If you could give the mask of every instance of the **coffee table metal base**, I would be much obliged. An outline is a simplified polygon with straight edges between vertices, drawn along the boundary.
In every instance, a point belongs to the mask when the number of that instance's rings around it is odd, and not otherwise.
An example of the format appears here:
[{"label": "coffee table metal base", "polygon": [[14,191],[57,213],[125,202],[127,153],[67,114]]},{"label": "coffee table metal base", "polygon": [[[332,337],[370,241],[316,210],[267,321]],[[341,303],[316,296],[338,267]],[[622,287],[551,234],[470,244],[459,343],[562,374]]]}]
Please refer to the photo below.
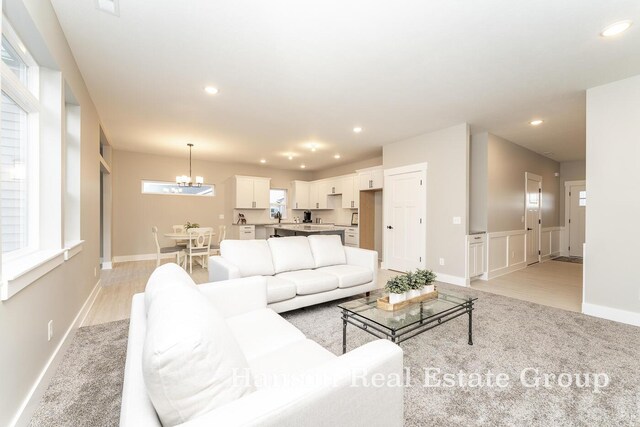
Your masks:
[{"label": "coffee table metal base", "polygon": [[343,332],[343,354],[346,353],[347,332],[346,331],[348,323],[379,338],[384,339],[388,339],[397,344],[463,315],[468,314],[468,344],[473,346],[472,314],[474,307],[474,301],[470,301],[442,312],[434,316],[421,321],[417,324],[398,330],[389,329],[377,324],[366,318],[357,314],[350,312],[346,309],[342,309]]}]

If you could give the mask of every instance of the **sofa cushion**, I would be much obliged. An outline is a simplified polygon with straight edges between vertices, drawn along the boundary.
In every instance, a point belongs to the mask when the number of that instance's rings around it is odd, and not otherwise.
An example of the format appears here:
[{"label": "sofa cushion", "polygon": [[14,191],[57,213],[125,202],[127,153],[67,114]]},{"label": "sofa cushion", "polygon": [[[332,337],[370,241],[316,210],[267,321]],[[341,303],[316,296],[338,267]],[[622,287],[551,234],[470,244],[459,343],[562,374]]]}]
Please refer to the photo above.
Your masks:
[{"label": "sofa cushion", "polygon": [[[166,288],[155,295],[147,317],[147,326],[142,355],[142,370],[147,392],[163,426],[171,426],[189,421],[254,391],[248,364],[230,329],[221,315],[199,290],[190,286],[174,286]],[[247,381],[236,381],[239,371]]]},{"label": "sofa cushion", "polygon": [[340,236],[338,235],[310,235],[308,240],[315,263],[315,268],[335,265],[346,264],[346,257]]},{"label": "sofa cushion", "polygon": [[275,274],[271,251],[266,240],[223,240],[220,244],[220,251],[221,255],[225,260],[238,267],[240,272],[240,277],[246,277],[260,275],[269,276]]},{"label": "sofa cushion", "polygon": [[293,342],[276,350],[251,360],[249,363],[250,369],[257,389],[270,388],[288,384],[298,375],[302,374],[307,371],[337,358],[338,357],[315,342],[308,339]]},{"label": "sofa cushion", "polygon": [[325,273],[315,270],[298,270],[300,271],[295,271],[277,274],[276,277],[290,281],[296,284],[297,295],[305,295],[318,293],[332,290],[338,288],[338,278],[334,275]]},{"label": "sofa cushion", "polygon": [[293,282],[276,277],[272,276],[266,276],[267,290],[267,303],[272,303],[287,300],[296,297],[296,286]]},{"label": "sofa cushion", "polygon": [[171,288],[185,286],[196,289],[196,284],[185,270],[173,262],[157,267],[152,273],[147,282],[144,293],[145,305],[145,312],[148,313],[156,296],[161,294]]},{"label": "sofa cushion", "polygon": [[271,238],[267,241],[271,249],[275,274],[290,271],[294,271],[298,270],[311,269],[315,267],[315,262],[309,244],[307,237],[297,236],[292,237],[276,238]]},{"label": "sofa cushion", "polygon": [[305,339],[305,335],[290,323],[270,309],[264,308],[228,318],[226,320],[232,332],[247,360],[252,360],[265,354],[287,345],[293,342]]},{"label": "sofa cushion", "polygon": [[333,275],[338,278],[338,288],[347,288],[368,283],[373,280],[373,272],[365,267],[349,265],[336,265],[332,266],[317,269],[316,271]]}]

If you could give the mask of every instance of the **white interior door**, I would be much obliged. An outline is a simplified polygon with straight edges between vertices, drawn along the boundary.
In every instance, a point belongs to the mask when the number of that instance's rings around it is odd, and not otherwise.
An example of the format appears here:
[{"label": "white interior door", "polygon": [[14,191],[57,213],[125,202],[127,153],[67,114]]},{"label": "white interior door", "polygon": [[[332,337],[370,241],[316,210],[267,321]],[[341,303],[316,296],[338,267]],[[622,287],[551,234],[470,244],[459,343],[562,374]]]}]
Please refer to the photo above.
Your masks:
[{"label": "white interior door", "polygon": [[569,187],[568,217],[569,243],[569,255],[583,257],[583,245],[585,241],[585,227],[586,193],[586,186],[582,184],[580,185],[573,185]]},{"label": "white interior door", "polygon": [[384,229],[384,235],[383,239],[385,247],[384,255],[385,263],[385,268],[398,271],[405,272],[418,268],[424,268],[426,261],[425,257],[426,235],[426,165],[416,165],[416,166],[385,171],[383,199],[384,211],[383,221]]},{"label": "white interior door", "polygon": [[527,265],[533,264],[539,262],[540,258],[541,205],[541,199],[542,179],[541,177],[530,173],[526,173],[526,196],[525,205],[526,211],[525,215],[526,223],[526,237],[527,253],[526,255]]}]

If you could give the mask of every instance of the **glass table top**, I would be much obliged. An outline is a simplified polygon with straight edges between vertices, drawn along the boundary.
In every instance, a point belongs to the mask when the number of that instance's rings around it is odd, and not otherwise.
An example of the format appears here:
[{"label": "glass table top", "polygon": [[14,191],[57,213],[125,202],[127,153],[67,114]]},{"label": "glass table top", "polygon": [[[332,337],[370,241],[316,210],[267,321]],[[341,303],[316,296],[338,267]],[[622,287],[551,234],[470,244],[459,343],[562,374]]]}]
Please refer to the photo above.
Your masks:
[{"label": "glass table top", "polygon": [[363,318],[393,331],[397,331],[404,328],[429,319],[439,315],[443,315],[450,311],[454,312],[465,304],[475,301],[478,298],[465,296],[460,296],[447,292],[438,291],[438,297],[436,298],[414,303],[402,309],[391,311],[386,311],[378,308],[376,303],[377,299],[386,295],[381,291],[374,291],[369,296],[339,304],[338,307],[352,314]]}]

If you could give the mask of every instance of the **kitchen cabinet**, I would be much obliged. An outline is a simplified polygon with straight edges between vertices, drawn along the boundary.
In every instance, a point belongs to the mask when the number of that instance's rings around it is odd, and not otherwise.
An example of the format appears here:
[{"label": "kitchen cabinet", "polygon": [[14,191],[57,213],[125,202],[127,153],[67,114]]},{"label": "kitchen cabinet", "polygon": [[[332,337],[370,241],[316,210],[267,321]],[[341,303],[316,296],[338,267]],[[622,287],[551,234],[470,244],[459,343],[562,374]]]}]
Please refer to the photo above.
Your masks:
[{"label": "kitchen cabinet", "polygon": [[328,193],[328,195],[336,195],[343,194],[343,180],[338,178],[337,178],[326,181],[326,182]]},{"label": "kitchen cabinet", "polygon": [[329,185],[327,181],[315,181],[310,183],[310,209],[328,209],[328,195],[330,190]]},{"label": "kitchen cabinet", "polygon": [[306,210],[311,208],[310,199],[310,189],[311,183],[303,181],[293,181],[293,193],[292,197],[291,204],[292,209],[302,209]]},{"label": "kitchen cabinet", "polygon": [[256,238],[255,233],[255,225],[240,225],[239,227],[238,225],[239,231],[239,240],[253,240]]},{"label": "kitchen cabinet", "polygon": [[347,209],[357,209],[359,206],[359,182],[356,176],[349,176],[342,178],[341,182],[342,200],[342,208]]},{"label": "kitchen cabinet", "polygon": [[476,235],[471,235],[467,237],[468,244],[467,255],[467,268],[468,272],[467,277],[472,278],[482,275],[487,271],[485,265],[486,263],[485,234],[478,234]]},{"label": "kitchen cabinet", "polygon": [[384,174],[383,170],[380,168],[370,169],[360,170],[358,174],[359,184],[359,189],[364,191],[368,190],[381,189],[383,188]]},{"label": "kitchen cabinet", "polygon": [[235,203],[234,205],[235,209],[269,209],[270,178],[255,177],[239,176],[235,176]]},{"label": "kitchen cabinet", "polygon": [[345,243],[344,241],[345,246],[355,247],[359,247],[359,237],[358,228],[356,227],[347,227],[345,230]]}]

